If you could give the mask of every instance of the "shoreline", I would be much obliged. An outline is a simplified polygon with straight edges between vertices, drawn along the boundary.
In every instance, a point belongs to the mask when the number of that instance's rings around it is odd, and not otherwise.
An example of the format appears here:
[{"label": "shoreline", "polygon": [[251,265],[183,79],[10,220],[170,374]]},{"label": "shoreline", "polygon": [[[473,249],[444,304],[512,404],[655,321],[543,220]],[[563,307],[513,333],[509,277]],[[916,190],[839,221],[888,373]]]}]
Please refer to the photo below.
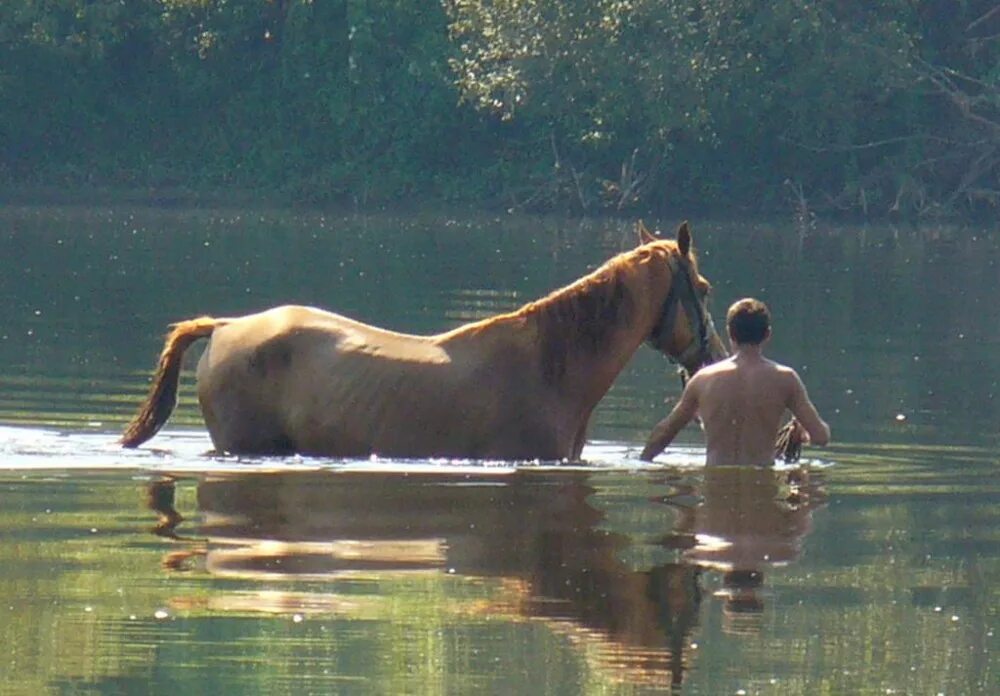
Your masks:
[{"label": "shoreline", "polygon": [[435,199],[404,199],[364,204],[346,200],[304,201],[287,194],[244,188],[212,187],[202,191],[182,186],[136,186],[0,184],[0,207],[71,207],[116,206],[145,208],[157,210],[205,210],[238,208],[256,210],[313,212],[344,215],[401,214],[424,215],[440,211],[459,212],[472,216],[530,216],[588,220],[688,219],[704,223],[742,221],[747,224],[771,224],[780,220],[804,236],[845,226],[860,227],[888,227],[906,231],[918,231],[931,229],[970,230],[977,232],[1000,232],[1000,218],[986,218],[948,214],[910,218],[888,215],[867,217],[818,211],[803,222],[793,209],[747,211],[737,207],[707,210],[657,211],[642,209],[631,211],[601,209],[585,213],[554,208],[517,210],[483,201],[446,201]]}]

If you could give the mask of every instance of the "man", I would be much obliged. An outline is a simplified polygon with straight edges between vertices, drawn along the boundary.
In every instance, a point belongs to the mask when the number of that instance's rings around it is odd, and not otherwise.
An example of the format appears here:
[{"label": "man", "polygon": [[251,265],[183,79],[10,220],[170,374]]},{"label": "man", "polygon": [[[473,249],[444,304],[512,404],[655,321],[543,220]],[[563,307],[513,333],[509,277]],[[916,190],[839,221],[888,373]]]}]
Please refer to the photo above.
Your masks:
[{"label": "man", "polygon": [[670,443],[682,428],[696,416],[700,416],[706,436],[707,465],[771,465],[774,461],[775,439],[786,409],[798,420],[799,435],[807,442],[822,446],[829,442],[830,430],[808,397],[804,384],[794,370],[764,357],[761,349],[771,336],[770,312],[764,303],[751,297],[733,303],[727,314],[727,326],[734,355],[701,369],[688,382],[679,401],[669,415],[655,426],[641,455],[642,459],[650,461]]}]

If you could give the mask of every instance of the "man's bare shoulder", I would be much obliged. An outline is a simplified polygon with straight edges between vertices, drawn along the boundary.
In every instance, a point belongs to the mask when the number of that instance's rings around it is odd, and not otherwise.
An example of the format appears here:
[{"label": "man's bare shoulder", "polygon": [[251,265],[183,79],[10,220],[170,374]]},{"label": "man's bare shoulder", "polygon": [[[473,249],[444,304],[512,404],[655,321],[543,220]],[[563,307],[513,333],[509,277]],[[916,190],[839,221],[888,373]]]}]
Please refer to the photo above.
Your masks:
[{"label": "man's bare shoulder", "polygon": [[800,386],[803,384],[800,376],[796,370],[788,366],[776,363],[776,372],[781,375],[782,379],[792,386]]},{"label": "man's bare shoulder", "polygon": [[795,399],[805,392],[805,387],[798,373],[791,367],[773,361],[773,366],[774,382],[789,399]]},{"label": "man's bare shoulder", "polygon": [[793,380],[798,380],[799,377],[796,371],[791,367],[770,359],[765,359],[769,369],[786,379]]}]

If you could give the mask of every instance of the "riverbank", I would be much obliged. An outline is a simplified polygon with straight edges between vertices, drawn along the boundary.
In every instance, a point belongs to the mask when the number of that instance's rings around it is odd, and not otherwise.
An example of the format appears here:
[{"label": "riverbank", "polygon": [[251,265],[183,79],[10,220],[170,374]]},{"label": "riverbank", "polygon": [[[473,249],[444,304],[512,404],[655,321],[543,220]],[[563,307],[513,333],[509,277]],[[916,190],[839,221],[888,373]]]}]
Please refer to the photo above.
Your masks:
[{"label": "riverbank", "polygon": [[[234,209],[309,211],[345,215],[382,213],[431,217],[444,210],[470,217],[520,215],[527,212],[495,201],[450,202],[418,197],[388,201],[361,201],[354,199],[304,200],[283,191],[242,187],[195,187],[172,184],[131,186],[88,184],[8,184],[0,184],[0,206],[101,206],[164,209]],[[564,206],[549,206],[545,209],[527,211],[542,217],[553,216],[562,219],[633,221],[641,218],[648,220],[691,220],[703,224],[707,222],[726,223],[742,222],[752,226],[781,220],[781,227],[795,230],[798,234],[827,233],[846,227],[855,231],[871,225],[884,230],[887,226],[903,234],[924,231],[935,235],[960,233],[963,229],[974,235],[1000,231],[1000,215],[958,213],[905,217],[893,214],[862,216],[857,211],[823,212],[790,205],[774,211],[749,210],[743,207],[698,206],[668,211],[641,209],[624,211],[601,209],[585,213],[565,210]]]}]

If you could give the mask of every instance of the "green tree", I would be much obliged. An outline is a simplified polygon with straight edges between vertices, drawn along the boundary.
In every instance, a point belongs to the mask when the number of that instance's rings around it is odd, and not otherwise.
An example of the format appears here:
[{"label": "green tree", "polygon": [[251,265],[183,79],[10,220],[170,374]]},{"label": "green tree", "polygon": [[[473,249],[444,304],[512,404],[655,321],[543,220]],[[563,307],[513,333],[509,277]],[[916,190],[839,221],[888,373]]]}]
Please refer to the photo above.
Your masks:
[{"label": "green tree", "polygon": [[[902,0],[839,3],[793,0],[759,3],[746,0],[552,0],[447,0],[452,34],[462,53],[452,63],[465,100],[502,120],[525,123],[527,151],[550,153],[550,167],[534,170],[534,185],[546,198],[571,197],[585,208],[604,202],[620,207],[642,199],[653,205],[701,204],[712,207],[779,205],[791,189],[798,204],[835,209],[926,210],[918,192],[954,178],[940,165],[937,144],[967,146],[950,158],[966,176],[947,198],[954,204],[971,179],[980,182],[981,199],[996,203],[981,187],[997,178],[995,147],[998,35],[985,29],[999,14],[987,3],[913,3]],[[943,67],[924,55],[940,54],[964,68]],[[954,135],[972,124],[979,136],[956,141]],[[942,108],[941,97],[952,103],[952,114]]]},{"label": "green tree", "polygon": [[957,210],[994,212],[1000,200],[1000,12],[990,0],[850,0],[846,2],[719,0],[443,0],[440,4],[363,0],[8,0],[0,5],[0,177],[7,181],[183,187],[199,190],[235,186],[295,200],[381,202],[427,198],[532,207],[766,210],[778,208],[918,214]]}]

